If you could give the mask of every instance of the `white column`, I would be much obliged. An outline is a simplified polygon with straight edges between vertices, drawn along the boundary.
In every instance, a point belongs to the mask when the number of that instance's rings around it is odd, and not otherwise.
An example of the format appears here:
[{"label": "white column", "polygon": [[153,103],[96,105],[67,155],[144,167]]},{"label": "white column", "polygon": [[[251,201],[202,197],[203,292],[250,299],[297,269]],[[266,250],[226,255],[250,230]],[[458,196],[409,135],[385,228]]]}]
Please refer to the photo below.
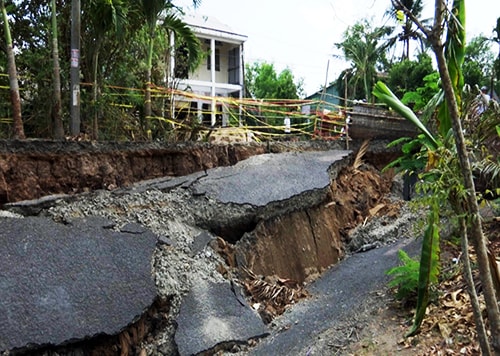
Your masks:
[{"label": "white column", "polygon": [[239,83],[243,88],[244,82],[244,62],[243,57],[244,53],[243,42],[240,46],[239,51],[239,68]]},{"label": "white column", "polygon": [[172,31],[170,34],[170,44],[169,42],[170,48],[170,77],[172,81],[174,79],[175,71],[175,35]]},{"label": "white column", "polygon": [[242,122],[241,120],[242,116],[242,112],[241,101],[243,98],[244,78],[244,56],[243,58],[244,52],[244,46],[242,42],[239,49],[239,64],[238,68],[239,72],[239,84],[241,88],[240,87],[239,96],[240,101],[239,110],[239,126],[242,126]]},{"label": "white column", "polygon": [[198,120],[200,124],[202,123],[203,119],[202,105],[203,103],[201,101],[197,101],[197,114]]},{"label": "white column", "polygon": [[211,41],[211,59],[210,57],[211,63],[211,95],[212,99],[211,110],[211,125],[214,126],[216,122],[216,117],[215,112],[216,108],[215,91],[216,73],[215,62],[215,39],[212,38]]}]

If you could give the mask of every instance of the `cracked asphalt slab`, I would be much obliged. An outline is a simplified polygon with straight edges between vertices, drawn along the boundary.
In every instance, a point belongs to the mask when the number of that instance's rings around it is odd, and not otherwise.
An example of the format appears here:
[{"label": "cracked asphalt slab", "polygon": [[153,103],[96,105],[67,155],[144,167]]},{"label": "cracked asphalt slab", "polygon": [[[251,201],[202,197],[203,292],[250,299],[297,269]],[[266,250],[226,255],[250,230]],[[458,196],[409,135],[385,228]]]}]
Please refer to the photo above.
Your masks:
[{"label": "cracked asphalt slab", "polygon": [[101,217],[74,218],[68,225],[57,223],[45,217],[0,218],[0,322],[0,351],[11,349],[21,349],[35,345],[61,344],[76,339],[82,339],[105,333],[111,335],[118,333],[125,326],[141,315],[151,304],[156,296],[155,286],[151,273],[150,263],[157,240],[156,236],[138,224],[129,224],[121,231],[112,230],[113,223]]},{"label": "cracked asphalt slab", "polygon": [[175,338],[180,355],[195,355],[222,343],[265,336],[268,332],[258,313],[251,309],[243,298],[239,298],[231,288],[229,283],[213,283],[198,279],[188,295],[184,298],[179,315],[176,320],[178,326],[175,334]]},{"label": "cracked asphalt slab", "polygon": [[282,201],[303,193],[327,188],[330,183],[329,169],[336,162],[342,161],[352,152],[340,150],[333,151],[313,152],[290,152],[278,154],[265,154],[251,157],[230,167],[219,167],[208,171],[206,175],[193,182],[192,188],[195,195],[206,195],[222,203],[230,203],[242,205],[247,204],[260,207],[265,206],[273,202]]}]

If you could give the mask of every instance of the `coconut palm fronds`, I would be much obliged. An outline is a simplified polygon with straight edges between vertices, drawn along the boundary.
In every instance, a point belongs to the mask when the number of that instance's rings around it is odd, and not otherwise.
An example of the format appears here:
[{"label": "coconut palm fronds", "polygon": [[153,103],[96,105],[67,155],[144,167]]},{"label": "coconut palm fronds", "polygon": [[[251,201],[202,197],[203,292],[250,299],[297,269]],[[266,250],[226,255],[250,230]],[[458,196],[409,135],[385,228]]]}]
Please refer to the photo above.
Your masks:
[{"label": "coconut palm fronds", "polygon": [[251,297],[254,308],[260,312],[263,311],[272,318],[283,313],[287,307],[301,299],[308,297],[308,292],[296,281],[289,279],[281,278],[274,276],[263,276],[257,275],[249,269],[244,269],[248,276],[243,284],[247,292]]}]

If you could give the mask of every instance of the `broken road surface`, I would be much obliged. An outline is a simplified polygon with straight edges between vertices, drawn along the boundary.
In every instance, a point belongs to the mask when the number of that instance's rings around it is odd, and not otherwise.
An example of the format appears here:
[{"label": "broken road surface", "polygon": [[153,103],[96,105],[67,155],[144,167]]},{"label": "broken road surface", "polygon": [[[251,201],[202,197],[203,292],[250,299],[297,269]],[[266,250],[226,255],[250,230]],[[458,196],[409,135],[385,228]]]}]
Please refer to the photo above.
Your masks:
[{"label": "broken road surface", "polygon": [[[92,234],[99,236],[85,225],[72,230],[66,225],[55,223],[51,219],[67,224],[76,219],[96,219],[90,216],[106,217],[115,228],[103,232],[116,238],[111,249],[119,254],[131,250],[130,260],[140,265],[143,272],[152,266],[154,288],[145,273],[129,276],[139,286],[126,288],[127,292],[142,294],[142,298],[133,311],[110,328],[100,325],[88,331],[89,322],[83,319],[81,326],[71,325],[77,332],[51,337],[54,326],[48,323],[41,332],[30,327],[30,320],[39,318],[37,309],[22,305],[24,299],[13,296],[2,298],[6,312],[1,313],[1,324],[11,329],[7,335],[24,334],[22,339],[10,337],[0,345],[3,349],[77,341],[102,333],[113,334],[125,329],[155,296],[171,301],[167,324],[178,326],[154,331],[157,336],[134,346],[143,349],[149,354],[197,354],[225,343],[242,342],[267,335],[251,353],[300,353],[308,340],[348,311],[372,289],[384,283],[384,271],[397,263],[397,248],[384,247],[351,257],[329,271],[309,287],[312,297],[299,303],[272,324],[265,325],[255,310],[248,303],[230,275],[221,275],[221,266],[230,263],[214,251],[213,244],[220,236],[231,242],[259,239],[253,230],[264,224],[272,224],[286,216],[293,218],[297,212],[322,206],[330,191],[330,185],[341,169],[347,165],[350,152],[338,150],[315,152],[293,152],[255,156],[229,167],[222,167],[181,177],[156,179],[113,191],[100,191],[80,196],[57,197],[51,202],[44,199],[44,207],[39,210],[39,216],[50,229],[51,237],[43,241],[55,251],[68,242],[59,236],[71,232],[78,239],[92,241]],[[76,282],[66,267],[56,264],[50,265],[48,275],[41,263],[27,263],[5,273],[24,273],[27,278],[17,282],[29,284],[45,273],[48,287],[56,297],[50,300],[66,318],[75,318],[72,309],[65,308],[63,294],[54,294],[60,284]],[[309,225],[310,245],[297,246],[296,253],[322,252],[318,246],[328,246],[336,251],[338,246],[324,239],[336,239],[338,234],[323,228],[328,221],[314,221],[311,217],[325,218],[324,213],[307,211],[304,215]],[[98,313],[100,308],[121,308],[112,286],[123,284],[127,276],[110,276],[108,282],[86,290],[98,303],[84,306],[80,313]],[[92,255],[86,265],[110,265],[109,253]],[[19,310],[33,310],[25,315],[22,323],[13,320],[7,309],[15,307]],[[136,246],[120,241],[121,233],[136,240],[145,235],[146,246]],[[9,205],[7,209],[19,213],[35,211],[25,202]],[[304,259],[305,267],[315,271],[324,270],[325,262]],[[25,224],[22,219],[9,219],[10,229],[3,233],[13,235],[17,225]],[[34,288],[32,300],[42,300],[47,290]],[[82,278],[93,279],[94,270],[81,268]],[[20,241],[10,241],[22,253],[23,246]],[[15,275],[6,275],[8,282],[15,284]],[[294,256],[284,256],[285,261],[294,264]],[[286,244],[294,244],[294,234]],[[321,241],[319,233],[327,234]],[[157,245],[154,254],[151,243]],[[27,233],[25,239],[33,239]]]}]

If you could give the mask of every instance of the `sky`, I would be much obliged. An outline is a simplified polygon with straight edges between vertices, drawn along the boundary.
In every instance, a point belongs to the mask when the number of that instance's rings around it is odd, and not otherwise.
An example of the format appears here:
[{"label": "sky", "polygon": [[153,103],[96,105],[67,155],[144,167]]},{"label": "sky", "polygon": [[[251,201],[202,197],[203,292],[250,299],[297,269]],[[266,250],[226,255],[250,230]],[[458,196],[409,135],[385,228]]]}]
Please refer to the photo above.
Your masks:
[{"label": "sky", "polygon": [[[198,8],[192,10],[192,0],[180,0],[173,3],[183,6],[186,10],[208,16],[213,16],[231,28],[234,32],[248,36],[245,46],[244,59],[246,63],[261,62],[273,63],[278,73],[288,67],[296,79],[303,78],[305,95],[310,95],[319,90],[321,86],[336,80],[342,70],[349,66],[340,56],[341,52],[333,45],[342,41],[342,35],[349,26],[364,18],[368,19],[375,25],[381,25],[388,21],[384,13],[390,6],[390,0],[223,0],[203,0]],[[466,22],[467,38],[482,34],[490,36],[500,14],[500,0],[466,0]],[[424,0],[424,17],[433,17],[434,0]]]}]

